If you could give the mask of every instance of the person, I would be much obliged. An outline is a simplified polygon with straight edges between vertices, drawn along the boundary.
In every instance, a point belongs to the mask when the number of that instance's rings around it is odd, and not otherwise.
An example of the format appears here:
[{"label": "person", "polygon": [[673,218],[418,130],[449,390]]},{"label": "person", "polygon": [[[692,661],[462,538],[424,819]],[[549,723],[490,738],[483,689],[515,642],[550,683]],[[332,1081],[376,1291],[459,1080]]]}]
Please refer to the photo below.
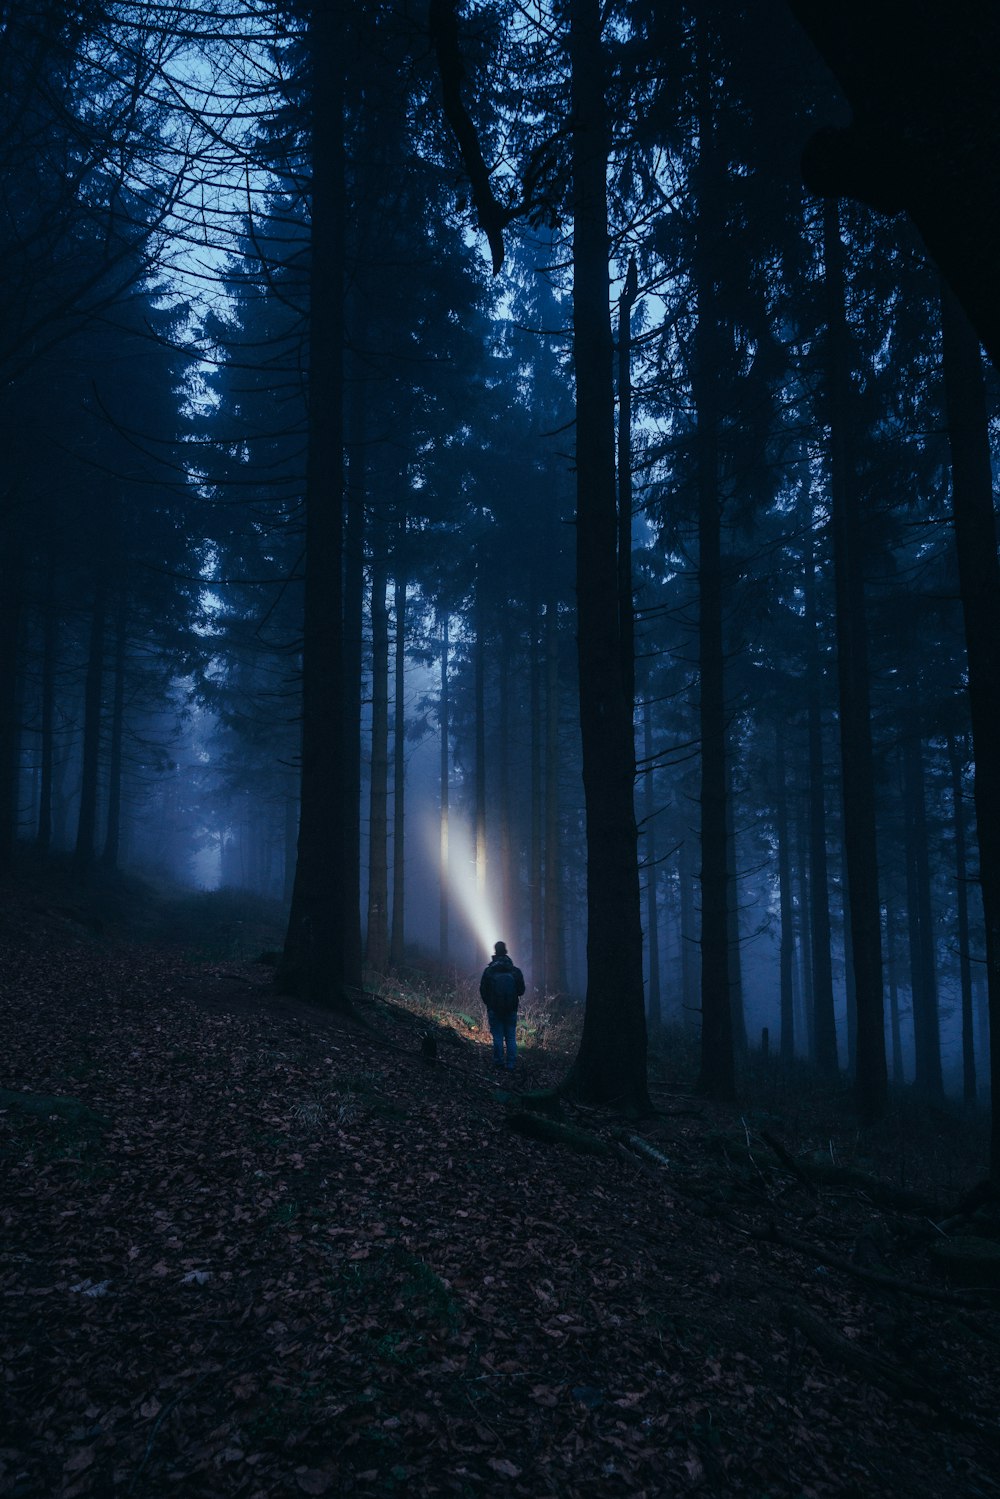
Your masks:
[{"label": "person", "polygon": [[486,1007],[493,1046],[495,1067],[511,1071],[515,1070],[517,1052],[516,1033],[518,1001],[525,991],[525,982],[521,970],[514,965],[503,941],[496,941],[492,958],[483,973],[480,984],[480,995]]}]

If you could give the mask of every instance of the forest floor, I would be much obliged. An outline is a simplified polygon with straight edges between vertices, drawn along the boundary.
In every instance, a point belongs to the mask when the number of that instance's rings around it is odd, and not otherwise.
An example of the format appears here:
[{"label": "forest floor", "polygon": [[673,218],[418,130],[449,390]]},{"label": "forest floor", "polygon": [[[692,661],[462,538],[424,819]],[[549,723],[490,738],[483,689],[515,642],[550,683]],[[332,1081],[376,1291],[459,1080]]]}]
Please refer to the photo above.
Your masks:
[{"label": "forest floor", "polygon": [[[982,1125],[900,1098],[878,1130],[858,1131],[843,1090],[818,1088],[807,1073],[756,1063],[736,1108],[715,1107],[692,1096],[689,1047],[680,1039],[657,1054],[652,1085],[659,1115],[638,1125],[599,1111],[564,1108],[594,1154],[514,1133],[526,1100],[499,1090],[470,989],[446,1002],[418,984],[361,1000],[356,1023],[277,998],[268,969],[247,959],[266,927],[230,925],[220,946],[191,937],[195,901],[166,908],[149,897],[133,936],[107,898],[25,881],[0,891],[0,1222],[0,1494],[27,1499],[127,1496],[459,1495],[576,1496],[991,1496],[1000,1493],[1000,1293],[974,1271],[961,1286],[936,1269],[935,1243],[1000,1236],[1000,1219],[989,1203],[955,1222],[955,1205],[981,1172]],[[558,1082],[568,1060],[531,1009],[514,1095]],[[436,1026],[438,1061],[420,1058],[420,1030]]]}]

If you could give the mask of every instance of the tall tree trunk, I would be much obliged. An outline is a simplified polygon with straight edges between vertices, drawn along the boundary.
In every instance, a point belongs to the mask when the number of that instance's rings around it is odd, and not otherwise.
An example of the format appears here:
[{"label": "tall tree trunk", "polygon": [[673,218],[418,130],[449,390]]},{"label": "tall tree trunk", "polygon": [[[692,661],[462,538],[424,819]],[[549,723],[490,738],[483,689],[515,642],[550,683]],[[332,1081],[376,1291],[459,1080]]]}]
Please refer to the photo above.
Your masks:
[{"label": "tall tree trunk", "polygon": [[565,936],[563,928],[562,867],[560,828],[559,642],[558,623],[558,603],[551,592],[546,607],[545,630],[546,694],[545,755],[544,992],[554,994],[565,991],[567,984],[565,965]]},{"label": "tall tree trunk", "polygon": [[681,842],[678,869],[680,890],[681,970],[682,1018],[686,1026],[693,1026],[700,1011],[699,1001],[700,979],[697,960],[700,938],[696,916],[694,890],[696,878],[695,865],[696,848],[692,832],[687,830]]},{"label": "tall tree trunk", "polygon": [[976,1072],[967,880],[966,825],[962,780],[964,758],[955,735],[948,735],[948,751],[955,847],[956,906],[961,1005],[963,1075],[963,1098],[966,1104],[974,1104],[976,1099]]},{"label": "tall tree trunk", "polygon": [[1000,718],[996,712],[1000,696],[1000,569],[993,503],[986,398],[979,350],[974,333],[947,287],[942,292],[943,358],[946,404],[952,463],[952,497],[957,558],[965,629],[974,759],[974,789],[981,892],[985,926],[987,997],[990,1026],[991,1178],[1000,1183]]},{"label": "tall tree trunk", "polygon": [[645,763],[644,818],[646,877],[647,942],[649,977],[647,1000],[649,1024],[654,1031],[662,1025],[662,1009],[657,888],[658,867],[656,825],[657,809],[655,799],[652,721],[652,710],[648,694],[643,704],[643,755]]},{"label": "tall tree trunk", "polygon": [[128,604],[126,587],[121,583],[116,613],[115,632],[114,680],[110,735],[107,824],[105,842],[101,857],[101,865],[108,873],[118,869],[121,840],[122,777],[124,724],[124,707],[127,649]]},{"label": "tall tree trunk", "polygon": [[832,1075],[838,1071],[838,1052],[832,971],[830,905],[826,833],[826,796],[822,725],[822,663],[819,645],[812,527],[810,522],[804,572],[808,736],[809,818],[809,927],[812,956],[812,1010],[814,1042],[812,1055],[816,1066],[823,1074]]},{"label": "tall tree trunk", "polygon": [[74,866],[79,873],[87,873],[94,864],[99,774],[107,587],[107,578],[102,566],[97,576],[92,610],[84,691],[84,711],[81,786],[76,840],[74,854]]},{"label": "tall tree trunk", "polygon": [[893,1086],[898,1088],[903,1086],[905,1080],[902,1054],[901,1023],[898,990],[898,969],[896,953],[895,918],[892,907],[887,907],[886,918],[886,974],[890,1007],[891,1062],[891,1075]]},{"label": "tall tree trunk", "polygon": [[735,803],[732,760],[727,757],[727,793],[726,797],[727,865],[728,884],[727,895],[727,912],[729,983],[733,1044],[736,1056],[745,1058],[748,1048],[743,988],[743,957],[740,924],[740,905],[737,875],[738,865],[735,820]]},{"label": "tall tree trunk", "polygon": [[719,487],[718,421],[716,398],[718,374],[717,324],[711,258],[717,251],[714,206],[714,152],[708,60],[700,43],[698,63],[699,159],[696,172],[699,213],[693,275],[697,304],[697,320],[692,363],[692,392],[697,424],[696,441],[698,513],[699,655],[701,764],[700,808],[701,826],[701,1009],[702,1021],[700,1091],[717,1100],[735,1099],[732,961],[739,949],[731,950],[729,839],[727,823],[728,786],[726,747],[721,531],[722,499]]},{"label": "tall tree trunk", "polygon": [[342,874],[345,857],[345,781],[343,717],[344,277],[345,175],[344,138],[344,34],[342,6],[315,3],[310,11],[309,44],[313,67],[312,108],[312,166],[305,564],[302,669],[302,756],[300,821],[294,889],[283,955],[275,978],[280,989],[342,1010],[351,1007],[344,986],[346,973],[345,906]]},{"label": "tall tree trunk", "polygon": [[388,770],[388,612],[386,598],[387,573],[384,546],[384,528],[380,528],[380,533],[376,538],[372,567],[371,600],[372,640],[372,702],[371,757],[369,797],[369,871],[366,952],[367,963],[379,974],[387,970],[389,959],[387,832]]},{"label": "tall tree trunk", "polygon": [[440,759],[439,891],[439,958],[442,966],[449,962],[449,913],[450,891],[449,817],[450,812],[449,749],[449,614],[445,609],[441,616],[441,661],[439,707]]},{"label": "tall tree trunk", "polygon": [[635,756],[631,707],[621,669],[621,637],[618,604],[613,366],[608,277],[607,172],[609,141],[599,0],[570,0],[570,32],[574,246],[573,318],[576,407],[578,657],[587,850],[587,991],[582,1043],[566,1083],[583,1100],[649,1110],[636,821],[633,802]]},{"label": "tall tree trunk", "polygon": [[406,615],[406,577],[399,574],[403,564],[402,550],[405,544],[405,518],[400,525],[394,584],[395,642],[394,665],[393,798],[393,890],[390,944],[390,965],[396,967],[403,963],[405,954],[405,641]]},{"label": "tall tree trunk", "polygon": [[780,916],[779,981],[780,1007],[780,1054],[782,1062],[791,1063],[795,1054],[794,1015],[792,975],[794,956],[793,908],[791,885],[791,862],[789,842],[788,792],[784,732],[784,725],[778,725],[775,732],[776,748],[776,807]]},{"label": "tall tree trunk", "polygon": [[2,555],[0,555],[0,870],[7,870],[12,862],[17,838],[19,765],[18,698],[18,664],[22,601],[22,559],[17,530],[18,518],[9,499],[4,517]]},{"label": "tall tree trunk", "polygon": [[831,510],[833,531],[845,856],[850,907],[851,947],[857,1011],[856,1095],[861,1116],[870,1122],[884,1112],[887,1090],[873,756],[869,700],[868,639],[863,576],[864,555],[861,512],[847,440],[851,427],[850,350],[845,308],[843,249],[836,205],[824,204],[824,251],[827,300]]},{"label": "tall tree trunk", "polygon": [[39,806],[36,843],[39,850],[46,854],[51,847],[53,835],[53,823],[55,712],[56,659],[58,644],[58,619],[55,602],[54,565],[50,559],[46,572],[43,624],[41,694],[41,732]]},{"label": "tall tree trunk", "polygon": [[630,259],[624,286],[619,299],[618,391],[619,395],[618,456],[618,578],[619,620],[623,685],[628,703],[635,705],[635,638],[632,562],[633,491],[631,446],[632,404],[631,367],[631,316],[637,293],[637,269],[634,255]]},{"label": "tall tree trunk", "polygon": [[344,976],[347,984],[360,988],[362,981],[361,887],[361,744],[364,588],[364,531],[366,484],[366,417],[368,386],[356,364],[349,408],[350,425],[345,537],[344,596],[344,847],[343,892],[344,914]]},{"label": "tall tree trunk", "polygon": [[484,593],[484,572],[480,558],[476,567],[474,610],[474,684],[475,800],[475,866],[477,894],[481,902],[485,899],[487,866],[486,818],[487,787],[486,783],[485,718],[485,643],[486,613]]},{"label": "tall tree trunk", "polygon": [[509,935],[514,932],[515,908],[511,827],[513,815],[510,794],[511,756],[511,726],[512,716],[510,701],[511,649],[509,622],[504,615],[500,635],[498,727],[498,802],[500,889],[500,920],[503,931]]},{"label": "tall tree trunk", "polygon": [[916,727],[904,737],[903,750],[904,782],[904,816],[906,832],[908,922],[909,926],[916,1072],[915,1085],[924,1096],[934,1099],[943,1098],[936,966],[933,936],[922,742]]},{"label": "tall tree trunk", "polygon": [[542,653],[535,582],[532,577],[530,617],[531,621],[529,702],[530,720],[530,793],[531,797],[529,866],[531,958],[535,986],[545,992],[545,968],[543,942],[543,854],[542,841],[543,807],[543,735],[541,697]]},{"label": "tall tree trunk", "polygon": [[796,818],[796,867],[798,879],[798,931],[799,935],[798,992],[797,1014],[800,1031],[805,1038],[804,1049],[807,1056],[814,1060],[816,1055],[813,1001],[814,975],[810,923],[811,899],[809,864],[809,807],[807,798],[799,803],[799,814]]}]

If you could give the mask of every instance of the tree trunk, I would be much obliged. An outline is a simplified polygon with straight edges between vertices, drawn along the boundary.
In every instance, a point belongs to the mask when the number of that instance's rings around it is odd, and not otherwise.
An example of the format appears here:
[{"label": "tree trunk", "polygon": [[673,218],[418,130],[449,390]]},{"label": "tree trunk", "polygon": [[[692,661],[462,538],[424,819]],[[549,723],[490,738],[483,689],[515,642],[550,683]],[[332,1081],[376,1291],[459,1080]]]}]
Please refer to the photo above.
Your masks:
[{"label": "tree trunk", "polygon": [[618,456],[618,574],[619,620],[623,685],[628,702],[634,706],[635,692],[635,637],[632,562],[633,485],[632,478],[631,433],[632,388],[631,383],[631,316],[637,293],[637,270],[634,255],[630,259],[624,286],[619,299],[618,391],[619,395]]},{"label": "tree trunk", "polygon": [[74,866],[78,873],[86,874],[94,865],[102,717],[102,694],[106,613],[107,581],[103,568],[97,576],[92,610],[84,691],[84,712],[81,785],[77,832],[74,854]]},{"label": "tree trunk", "polygon": [[364,590],[364,532],[366,485],[366,415],[368,387],[356,365],[349,409],[351,424],[346,509],[344,587],[344,848],[343,891],[344,913],[344,974],[347,985],[360,988],[362,981],[361,888],[361,742]]},{"label": "tree trunk", "polygon": [[393,890],[390,944],[390,966],[397,967],[403,963],[405,955],[405,666],[406,578],[399,573],[403,565],[402,551],[405,544],[405,517],[400,523],[394,587],[395,641],[394,664],[393,801]]},{"label": "tree trunk", "polygon": [[113,698],[110,733],[107,824],[105,842],[101,857],[101,865],[108,873],[118,869],[121,840],[121,819],[125,681],[126,675],[128,608],[126,591],[122,584],[116,615]]},{"label": "tree trunk", "polygon": [[808,734],[809,817],[809,925],[812,955],[812,1003],[815,1066],[825,1075],[834,1075],[838,1069],[838,1052],[832,970],[829,885],[826,834],[826,795],[822,735],[822,664],[819,645],[812,527],[810,523],[804,573]]},{"label": "tree trunk", "polygon": [[511,753],[511,726],[512,716],[510,698],[511,650],[509,623],[505,615],[500,630],[498,728],[498,798],[500,889],[500,918],[502,930],[509,935],[514,932],[515,909],[511,826],[513,814],[510,795]]},{"label": "tree trunk", "polygon": [[645,763],[644,820],[646,879],[647,943],[649,977],[647,999],[649,1026],[656,1031],[662,1024],[662,1009],[657,891],[658,868],[656,826],[657,809],[655,799],[651,704],[648,695],[643,705],[643,755]]},{"label": "tree trunk", "polygon": [[531,790],[529,870],[531,958],[535,986],[545,992],[545,968],[543,942],[543,859],[542,836],[543,814],[543,735],[541,699],[541,644],[537,600],[534,581],[532,577],[530,617],[530,674],[529,689],[530,711],[530,784]]},{"label": "tree trunk", "polygon": [[1000,696],[1000,565],[998,561],[985,391],[979,351],[974,335],[952,294],[944,288],[942,302],[945,395],[952,462],[952,496],[957,557],[965,629],[974,759],[974,791],[981,891],[985,927],[987,993],[990,1028],[991,1150],[991,1178],[1000,1183],[1000,718],[996,712]]},{"label": "tree trunk", "polygon": [[891,907],[887,907],[886,920],[886,971],[890,1008],[891,1060],[891,1075],[893,1085],[898,1088],[903,1086],[905,1080],[902,1054],[901,1023],[898,993],[895,928],[895,918]]},{"label": "tree trunk", "polygon": [[921,739],[915,727],[905,736],[903,746],[904,786],[904,819],[906,831],[907,878],[907,910],[910,938],[911,984],[915,1048],[916,1087],[924,1096],[936,1100],[943,1099],[937,983],[932,920],[925,798],[925,782]]},{"label": "tree trunk", "polygon": [[8,870],[13,859],[17,837],[19,773],[18,691],[18,649],[20,633],[22,600],[21,551],[16,529],[19,517],[9,512],[5,520],[2,555],[0,559],[0,870]]},{"label": "tree trunk", "polygon": [[439,960],[443,966],[449,962],[449,908],[450,894],[449,835],[450,791],[449,778],[449,613],[442,610],[441,621],[441,660],[439,710],[440,756],[439,898]]},{"label": "tree trunk", "polygon": [[883,1115],[887,1091],[873,757],[869,701],[868,640],[864,591],[862,523],[853,466],[848,450],[851,398],[848,333],[845,309],[843,253],[837,208],[829,203],[824,206],[824,251],[828,317],[828,360],[830,444],[830,480],[834,559],[845,857],[849,898],[850,936],[857,1011],[856,1095],[861,1116],[869,1122]]},{"label": "tree trunk", "polygon": [[976,1072],[967,880],[966,822],[962,783],[963,759],[956,736],[949,734],[948,749],[955,845],[956,906],[961,1005],[963,1076],[963,1098],[966,1104],[974,1104],[976,1099]]},{"label": "tree trunk", "polygon": [[340,1009],[351,1008],[344,986],[347,952],[343,874],[345,856],[345,796],[343,666],[343,570],[344,242],[345,208],[343,15],[340,7],[315,3],[310,13],[309,44],[313,66],[312,109],[312,166],[305,564],[302,669],[302,751],[300,821],[294,889],[283,955],[276,977],[280,990]]},{"label": "tree trunk", "polygon": [[477,559],[475,585],[474,614],[474,663],[475,819],[475,866],[477,895],[481,903],[485,900],[487,867],[486,812],[487,789],[486,784],[485,721],[485,640],[486,614],[484,592],[484,572],[481,561]]},{"label": "tree trunk", "polygon": [[366,939],[366,958],[368,965],[378,973],[385,973],[389,959],[387,836],[388,758],[388,614],[386,599],[387,570],[384,548],[384,528],[380,528],[375,544],[376,554],[373,558],[371,590],[372,650],[372,702],[371,757],[369,797],[369,876]]},{"label": "tree trunk", "polygon": [[53,824],[55,709],[56,659],[58,644],[58,619],[55,602],[54,567],[50,560],[46,573],[43,626],[41,690],[41,732],[39,805],[36,843],[40,852],[47,853],[52,846]]},{"label": "tree trunk", "polygon": [[698,511],[699,655],[701,764],[700,808],[701,826],[701,997],[702,1027],[699,1091],[724,1102],[735,1098],[735,1079],[731,943],[727,768],[721,534],[722,500],[719,488],[718,418],[716,407],[718,355],[717,320],[711,259],[718,252],[714,210],[714,153],[708,61],[703,41],[699,44],[698,71],[699,155],[696,171],[698,223],[693,272],[697,309],[691,380],[696,420],[696,452]]},{"label": "tree trunk", "polygon": [[613,366],[608,277],[607,166],[609,142],[599,0],[570,0],[570,30],[574,252],[573,324],[576,407],[578,660],[587,848],[587,996],[581,1045],[567,1082],[572,1092],[586,1101],[649,1110],[636,821],[633,802],[635,756],[631,707],[621,669],[621,637],[618,602]]},{"label": "tree trunk", "polygon": [[794,958],[794,941],[788,806],[787,772],[785,750],[784,725],[778,725],[775,732],[776,748],[776,819],[777,823],[780,923],[781,928],[779,956],[780,1032],[780,1057],[783,1062],[789,1063],[794,1059],[795,1049],[792,973]]},{"label": "tree trunk", "polygon": [[560,762],[559,709],[559,657],[558,604],[551,593],[546,606],[545,632],[546,698],[545,745],[545,816],[544,935],[544,992],[550,994],[562,992],[567,988],[563,918],[559,780]]}]

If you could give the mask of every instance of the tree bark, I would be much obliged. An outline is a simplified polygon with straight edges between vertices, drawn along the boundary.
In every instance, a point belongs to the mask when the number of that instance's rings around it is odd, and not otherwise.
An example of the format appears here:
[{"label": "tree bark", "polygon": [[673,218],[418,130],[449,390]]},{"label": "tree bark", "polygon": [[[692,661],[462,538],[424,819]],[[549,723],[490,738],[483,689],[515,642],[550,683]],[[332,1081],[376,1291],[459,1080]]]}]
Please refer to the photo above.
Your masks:
[{"label": "tree bark", "polygon": [[386,972],[389,960],[388,875],[387,854],[388,750],[388,613],[386,598],[387,577],[384,528],[380,528],[376,539],[372,567],[371,595],[372,647],[372,712],[369,802],[369,873],[366,942],[366,961],[378,973]]},{"label": "tree bark", "polygon": [[822,735],[822,665],[819,644],[812,527],[810,523],[804,579],[808,736],[809,812],[809,921],[812,953],[814,1062],[823,1075],[834,1075],[838,1069],[838,1052],[832,970],[829,885],[826,832],[826,793]]},{"label": "tree bark", "polygon": [[18,699],[18,651],[21,622],[22,598],[21,551],[16,529],[19,521],[8,499],[9,512],[4,517],[3,551],[0,560],[0,870],[10,869],[17,840],[19,764]]},{"label": "tree bark", "polygon": [[543,739],[541,686],[542,670],[541,657],[542,649],[535,581],[532,577],[530,616],[530,661],[529,700],[530,722],[530,775],[531,795],[529,871],[531,958],[535,985],[545,991],[545,969],[543,939],[543,856],[542,837],[543,815]]},{"label": "tree bark", "polygon": [[55,601],[54,566],[51,559],[46,570],[42,651],[40,775],[38,820],[36,844],[40,852],[47,853],[51,848],[53,833],[54,760],[56,659],[58,644],[58,620]]},{"label": "tree bark", "polygon": [[400,521],[394,584],[395,641],[394,664],[393,801],[393,890],[390,941],[390,966],[397,967],[403,963],[405,955],[405,642],[406,616],[406,578],[402,574],[406,524],[405,517]]},{"label": "tree bark", "polygon": [[649,1026],[656,1031],[662,1024],[662,1008],[657,890],[658,869],[656,825],[657,809],[655,799],[652,724],[652,710],[647,690],[647,697],[643,704],[643,755],[645,763],[644,817],[646,879],[647,946],[649,978],[647,997]]},{"label": "tree bark", "polygon": [[450,891],[449,818],[450,810],[449,739],[449,615],[446,610],[441,613],[441,655],[439,709],[440,755],[439,796],[440,803],[439,842],[439,958],[442,966],[449,962],[449,913]]},{"label": "tree bark", "polygon": [[728,810],[729,784],[727,775],[721,529],[723,499],[720,490],[718,371],[721,362],[715,288],[715,260],[719,250],[717,161],[707,26],[701,26],[696,45],[695,107],[697,112],[698,156],[692,173],[698,219],[691,271],[697,314],[691,361],[691,386],[696,425],[695,442],[698,548],[698,634],[700,762],[701,908],[701,1050],[699,1090],[711,1098],[728,1101],[735,1098],[733,959],[738,955],[738,945],[731,948],[733,934],[729,903],[733,882]]},{"label": "tree bark", "polygon": [[945,289],[942,295],[943,357],[946,406],[952,462],[952,497],[957,559],[965,629],[974,759],[974,791],[981,891],[985,927],[987,994],[990,1028],[991,1148],[991,1178],[1000,1182],[1000,719],[996,713],[1000,695],[1000,569],[993,502],[986,400],[982,368],[976,340],[954,297]]},{"label": "tree bark", "polygon": [[73,867],[81,874],[86,874],[94,865],[102,717],[102,698],[107,590],[107,579],[102,566],[96,578],[89,636],[87,665],[84,689],[84,713],[80,800]]},{"label": "tree bark", "polygon": [[794,1017],[792,975],[794,956],[794,941],[788,806],[787,769],[785,752],[784,725],[778,725],[775,732],[776,750],[776,807],[780,917],[779,980],[780,1008],[780,1055],[783,1062],[792,1062],[795,1053]]},{"label": "tree bark", "polygon": [[474,772],[475,800],[475,869],[477,894],[481,901],[485,898],[487,869],[486,808],[487,793],[486,782],[485,717],[485,645],[486,613],[484,591],[484,570],[480,557],[476,565],[474,609],[474,716],[475,768]]},{"label": "tree bark", "polygon": [[904,786],[904,815],[906,831],[907,899],[916,1073],[915,1086],[924,1096],[936,1100],[943,1098],[936,966],[933,937],[922,743],[915,725],[903,740]]},{"label": "tree bark", "polygon": [[347,953],[343,872],[345,857],[345,781],[343,712],[344,269],[345,184],[343,15],[340,5],[313,4],[310,15],[308,42],[313,64],[312,111],[312,164],[305,565],[303,627],[301,787],[300,820],[294,889],[283,955],[275,978],[280,989],[338,1009],[350,1009],[345,983]]},{"label": "tree bark", "polygon": [[544,993],[553,994],[565,991],[567,984],[565,969],[565,941],[563,928],[562,873],[560,826],[559,642],[558,625],[558,604],[552,591],[547,602],[545,624],[546,703],[545,739],[544,937]]},{"label": "tree bark", "polygon": [[101,857],[101,865],[108,873],[118,869],[121,840],[121,823],[125,686],[127,657],[128,602],[124,583],[122,584],[116,613],[115,634],[114,680],[110,734],[107,823],[105,842]]},{"label": "tree bark", "polygon": [[975,1104],[977,1089],[969,926],[966,822],[962,781],[963,759],[956,736],[948,735],[948,751],[955,847],[956,909],[961,1005],[963,1076],[963,1098],[966,1104]]},{"label": "tree bark", "polygon": [[621,668],[621,638],[618,602],[613,365],[608,276],[607,167],[609,140],[599,0],[570,0],[570,31],[574,253],[573,325],[576,407],[578,660],[587,848],[587,989],[583,1036],[566,1085],[581,1099],[643,1111],[649,1110],[636,821],[633,802],[635,757],[631,709]]},{"label": "tree bark", "polygon": [[849,898],[850,937],[857,1011],[856,1094],[861,1117],[872,1121],[884,1113],[887,1090],[873,756],[869,702],[868,639],[864,590],[862,521],[848,442],[851,420],[849,340],[845,309],[843,253],[837,208],[829,203],[824,206],[824,249],[828,328],[828,393],[830,436],[829,462],[834,559],[845,857]]},{"label": "tree bark", "polygon": [[366,483],[366,417],[368,386],[356,364],[351,394],[345,540],[344,593],[344,851],[344,971],[346,984],[360,988],[362,981],[361,889],[361,742],[364,586],[364,544]]}]

